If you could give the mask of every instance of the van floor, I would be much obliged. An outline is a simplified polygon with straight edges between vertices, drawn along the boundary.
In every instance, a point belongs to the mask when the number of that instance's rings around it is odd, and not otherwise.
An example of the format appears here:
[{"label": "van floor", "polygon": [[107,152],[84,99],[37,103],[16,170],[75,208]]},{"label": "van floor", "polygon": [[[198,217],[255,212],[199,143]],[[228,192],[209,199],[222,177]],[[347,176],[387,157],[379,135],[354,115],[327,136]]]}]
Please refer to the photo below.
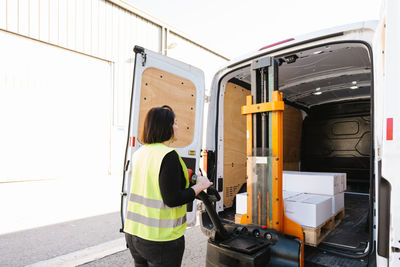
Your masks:
[{"label": "van floor", "polygon": [[[368,195],[364,194],[359,194],[345,193],[345,216],[337,227],[325,238],[321,244],[322,247],[324,243],[341,245],[351,249],[360,248],[365,248],[369,236],[368,231],[368,224],[369,208]],[[318,267],[333,266],[342,267],[340,266],[356,267],[367,266],[367,261],[364,259],[352,259],[334,255],[329,253],[326,253],[319,249],[311,246],[305,246],[305,266],[320,266]]]},{"label": "van floor", "polygon": [[[333,244],[337,244],[351,248],[359,248],[364,246],[368,240],[368,221],[369,209],[368,194],[361,194],[345,193],[345,216],[337,227],[324,239],[323,243]],[[367,262],[363,260],[346,258],[323,252],[322,250],[314,247],[306,246],[305,251],[305,265],[314,267],[315,266],[337,266],[343,267],[341,266],[357,267],[366,266]],[[218,214],[224,221],[234,223],[235,207],[226,209]]]},{"label": "van floor", "polygon": [[359,194],[345,193],[345,216],[340,224],[325,238],[323,242],[337,244],[345,245],[351,248],[356,248],[360,247],[360,243],[365,243],[368,239],[368,222],[369,210],[368,195],[364,194],[363,195]]}]

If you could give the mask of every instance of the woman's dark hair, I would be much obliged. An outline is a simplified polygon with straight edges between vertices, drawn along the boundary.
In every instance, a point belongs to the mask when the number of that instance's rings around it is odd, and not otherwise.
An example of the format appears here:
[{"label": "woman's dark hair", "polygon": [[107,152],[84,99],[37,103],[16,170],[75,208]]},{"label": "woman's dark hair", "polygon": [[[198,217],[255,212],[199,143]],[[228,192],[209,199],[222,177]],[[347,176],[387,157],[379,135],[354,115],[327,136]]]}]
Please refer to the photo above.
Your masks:
[{"label": "woman's dark hair", "polygon": [[155,107],[149,110],[146,116],[143,129],[142,138],[142,143],[147,144],[157,143],[161,143],[171,139],[174,135],[173,124],[174,126],[175,115],[171,107],[165,105],[161,107]]}]

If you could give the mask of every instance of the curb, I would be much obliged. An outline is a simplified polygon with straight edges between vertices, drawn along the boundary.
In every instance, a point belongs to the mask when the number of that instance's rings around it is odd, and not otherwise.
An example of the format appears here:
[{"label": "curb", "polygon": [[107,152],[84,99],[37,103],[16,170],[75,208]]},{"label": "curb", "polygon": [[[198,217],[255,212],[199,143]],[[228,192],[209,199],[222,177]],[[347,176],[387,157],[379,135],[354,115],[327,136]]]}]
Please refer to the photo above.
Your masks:
[{"label": "curb", "polygon": [[125,241],[125,237],[111,241],[107,242],[67,254],[46,260],[35,263],[27,266],[28,267],[48,267],[53,266],[66,267],[70,267],[80,265],[96,260],[100,259],[107,256],[127,249]]}]

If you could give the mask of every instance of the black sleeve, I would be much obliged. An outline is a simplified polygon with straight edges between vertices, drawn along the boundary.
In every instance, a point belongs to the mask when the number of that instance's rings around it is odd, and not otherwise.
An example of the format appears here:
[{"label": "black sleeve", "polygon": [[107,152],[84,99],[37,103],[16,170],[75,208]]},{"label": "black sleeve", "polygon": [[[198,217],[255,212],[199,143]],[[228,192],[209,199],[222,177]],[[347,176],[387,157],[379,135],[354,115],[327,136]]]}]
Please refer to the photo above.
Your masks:
[{"label": "black sleeve", "polygon": [[185,180],[182,168],[176,151],[172,151],[164,156],[161,166],[159,177],[159,184],[162,197],[165,204],[170,207],[174,207],[182,205],[193,201],[195,197],[195,191],[191,188],[185,189]]}]

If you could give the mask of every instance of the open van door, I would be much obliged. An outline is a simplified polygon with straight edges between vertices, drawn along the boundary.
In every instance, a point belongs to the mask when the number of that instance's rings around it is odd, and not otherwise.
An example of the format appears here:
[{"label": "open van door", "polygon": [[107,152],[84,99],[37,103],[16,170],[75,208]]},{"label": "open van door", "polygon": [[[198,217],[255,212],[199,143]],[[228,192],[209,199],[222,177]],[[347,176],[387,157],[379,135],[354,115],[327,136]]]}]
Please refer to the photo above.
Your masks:
[{"label": "open van door", "polygon": [[[170,106],[174,111],[179,129],[179,139],[171,144],[171,147],[175,148],[186,164],[187,167],[197,173],[199,166],[202,133],[204,94],[204,74],[201,70],[189,65],[148,50],[136,45],[134,49],[135,55],[135,61],[132,90],[127,142],[125,155],[123,177],[123,183],[121,197],[121,213],[122,227],[124,224],[131,182],[131,158],[133,153],[142,146],[141,137],[145,116],[151,108],[166,105]],[[188,208],[187,219],[188,226],[195,224],[196,218],[195,213],[196,207],[195,203],[188,203]]]},{"label": "open van door", "polygon": [[400,11],[400,2],[396,0],[386,0],[384,8],[383,20],[384,34],[382,35],[383,43],[383,87],[377,89],[382,91],[380,104],[382,108],[382,113],[381,120],[383,128],[382,133],[382,139],[381,170],[378,182],[379,197],[378,200],[378,233],[377,252],[379,257],[385,258],[389,261],[389,266],[400,266],[400,107],[399,103],[400,97],[400,77],[399,73],[400,67],[400,19],[399,15]]}]

